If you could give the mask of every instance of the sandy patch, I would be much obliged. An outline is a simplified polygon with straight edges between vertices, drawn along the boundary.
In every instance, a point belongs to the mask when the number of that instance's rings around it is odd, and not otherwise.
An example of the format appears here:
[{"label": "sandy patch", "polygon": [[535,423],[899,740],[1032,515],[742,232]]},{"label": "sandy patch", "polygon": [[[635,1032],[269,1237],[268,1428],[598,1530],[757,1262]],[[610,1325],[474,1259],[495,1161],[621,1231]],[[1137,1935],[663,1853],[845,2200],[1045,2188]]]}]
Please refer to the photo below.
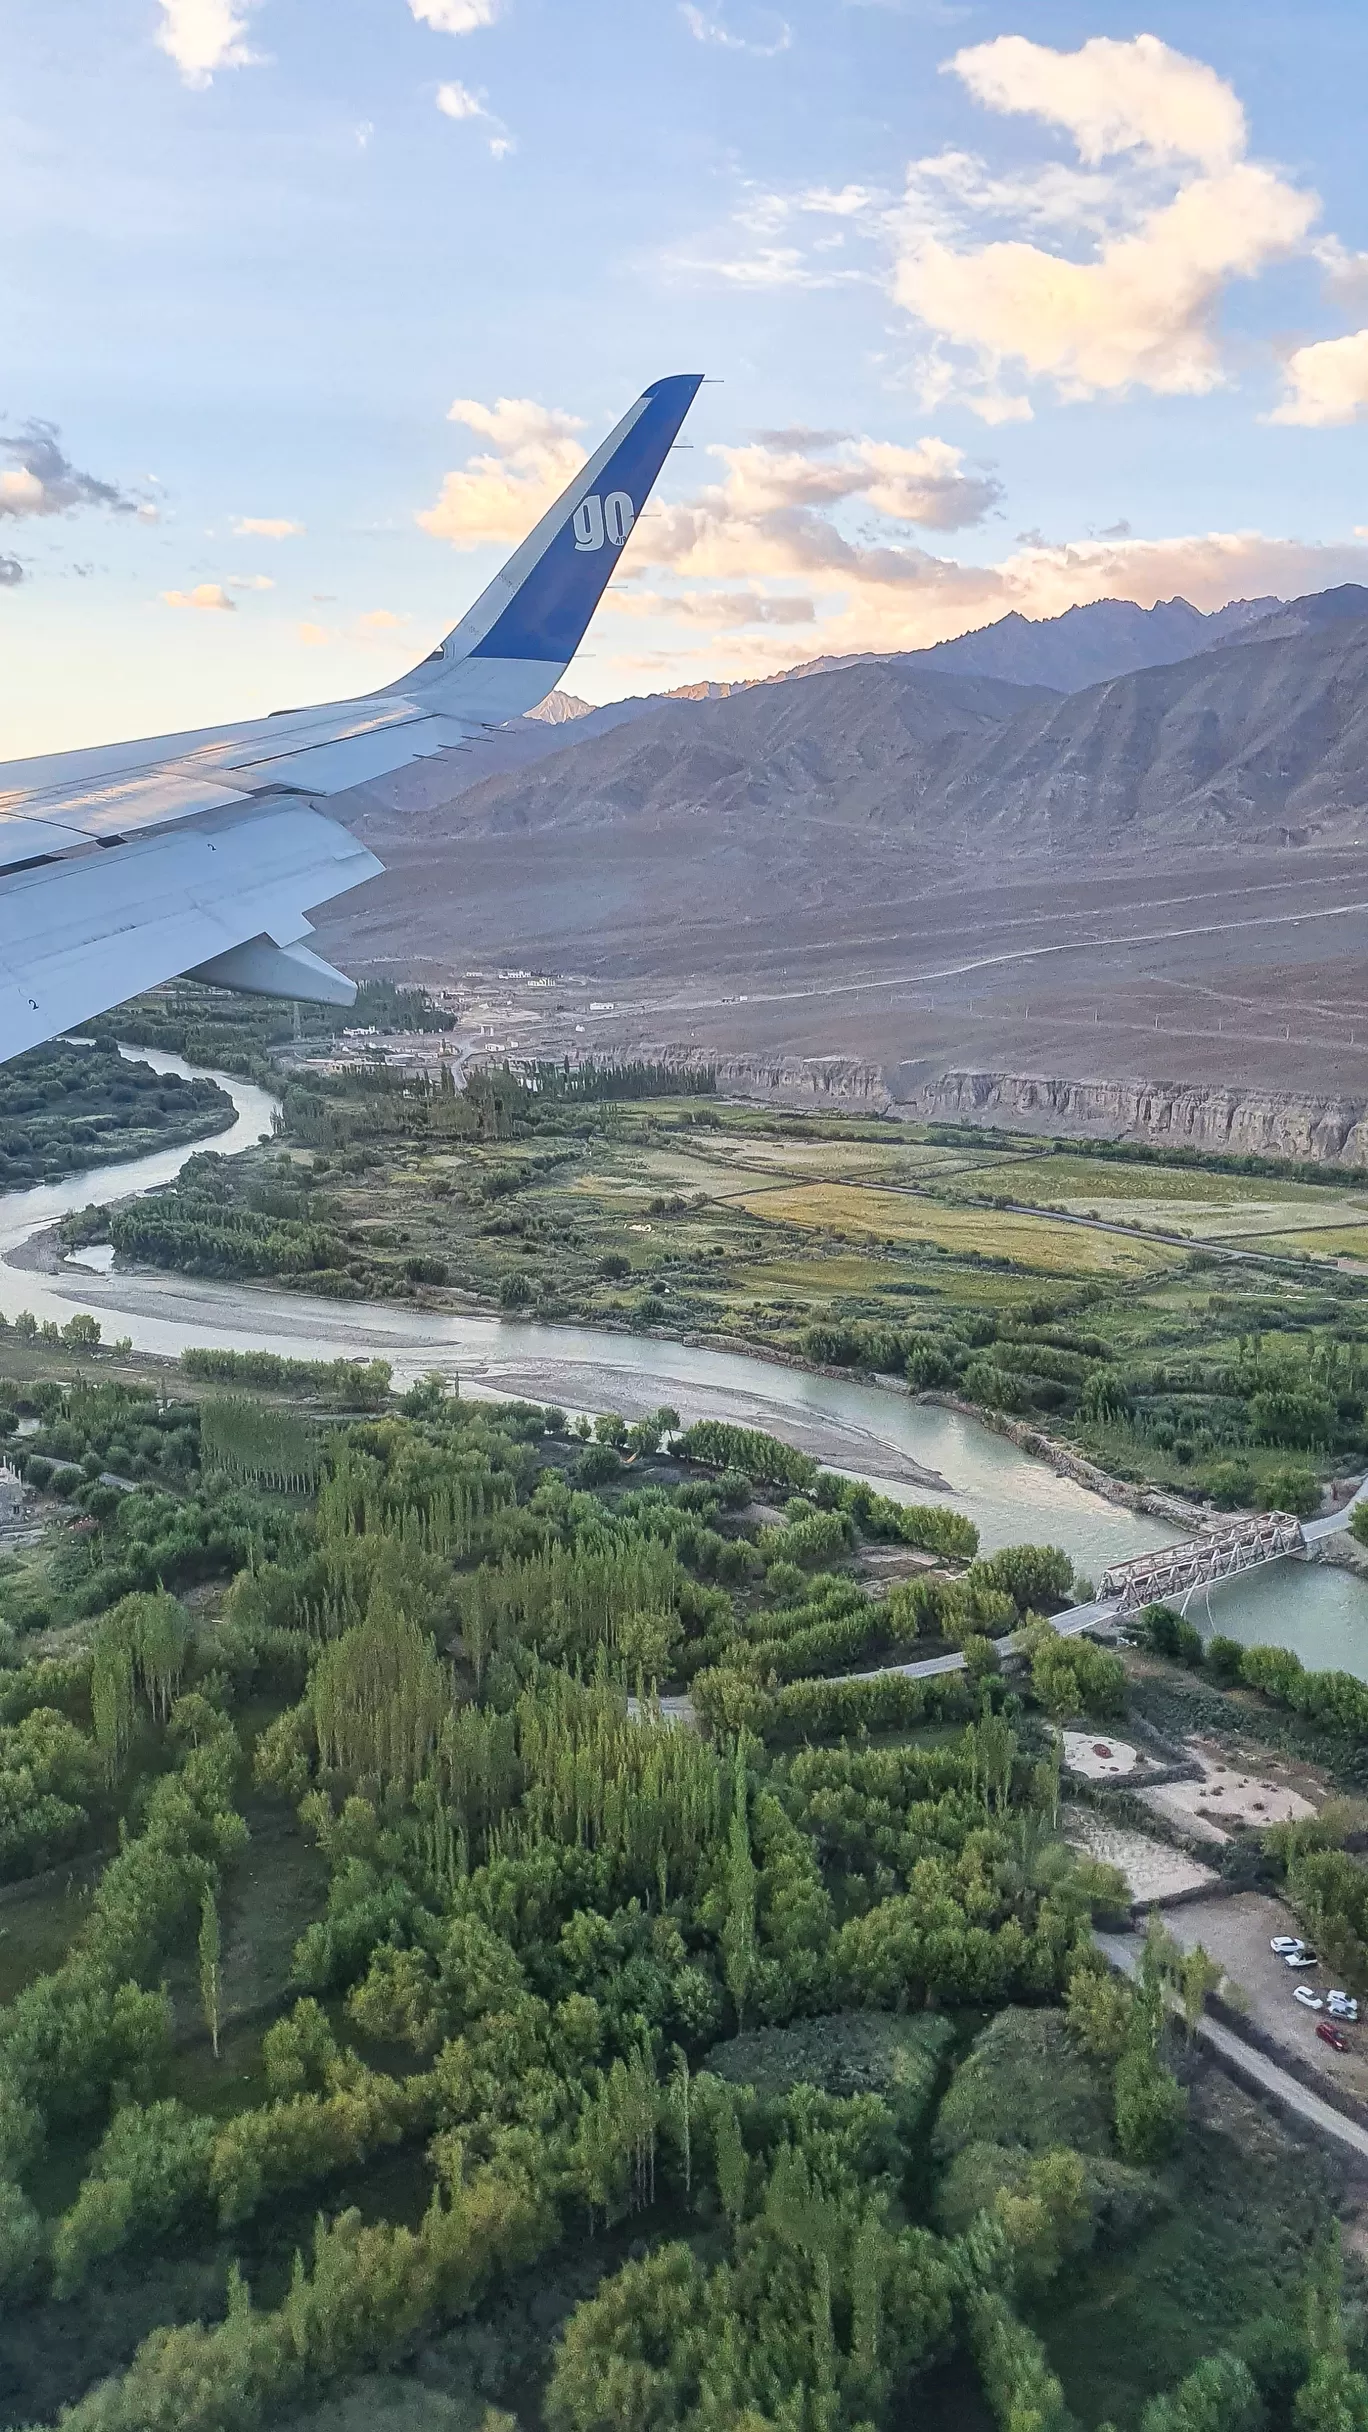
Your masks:
[{"label": "sandy patch", "polygon": [[1083,1778],[1093,1780],[1127,1775],[1133,1772],[1139,1759],[1135,1747],[1121,1740],[1105,1736],[1065,1731],[1062,1736],[1065,1769]]},{"label": "sandy patch", "polygon": [[1140,1903],[1161,1902],[1214,1884],[1218,1880],[1213,1870],[1196,1859],[1136,1831],[1108,1823],[1088,1809],[1071,1807],[1064,1810],[1064,1834],[1071,1845],[1098,1861],[1116,1866],[1126,1879],[1133,1901]]},{"label": "sandy patch", "polygon": [[1170,1791],[1196,1789],[1197,1785],[1177,1784],[1141,1789],[1137,1794],[1141,1801],[1157,1815],[1178,1826],[1188,1838],[1213,1848],[1221,1848],[1233,1837],[1207,1816],[1170,1799]]},{"label": "sandy patch", "polygon": [[1191,1739],[1186,1750],[1201,1769],[1200,1779],[1167,1783],[1141,1793],[1148,1804],[1182,1828],[1206,1839],[1230,1837],[1221,1828],[1224,1824],[1260,1827],[1302,1820],[1316,1813],[1314,1803],[1285,1780],[1271,1779],[1267,1773],[1249,1769],[1228,1753],[1223,1755],[1206,1743]]}]

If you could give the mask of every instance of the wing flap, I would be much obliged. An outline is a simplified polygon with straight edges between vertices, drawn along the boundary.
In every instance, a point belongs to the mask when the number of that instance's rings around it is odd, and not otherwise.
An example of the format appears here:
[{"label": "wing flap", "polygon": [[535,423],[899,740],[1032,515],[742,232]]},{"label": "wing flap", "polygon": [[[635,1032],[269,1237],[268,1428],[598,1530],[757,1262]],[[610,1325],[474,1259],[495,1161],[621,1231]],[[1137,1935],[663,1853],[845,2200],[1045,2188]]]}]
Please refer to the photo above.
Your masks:
[{"label": "wing flap", "polygon": [[103,853],[17,874],[0,893],[0,1037],[12,1056],[162,981],[263,937],[284,948],[311,934],[307,910],[379,873],[383,866],[344,829],[307,807],[275,804],[146,839]]},{"label": "wing flap", "polygon": [[0,1062],[171,975],[212,965],[254,987],[306,978],[321,988],[348,983],[282,954],[309,932],[303,910],[379,872],[381,865],[331,822],[282,797],[335,796],[450,748],[537,705],[559,680],[576,651],[702,380],[688,373],[648,386],[445,641],[406,676],[372,694],[213,728],[0,764]]}]

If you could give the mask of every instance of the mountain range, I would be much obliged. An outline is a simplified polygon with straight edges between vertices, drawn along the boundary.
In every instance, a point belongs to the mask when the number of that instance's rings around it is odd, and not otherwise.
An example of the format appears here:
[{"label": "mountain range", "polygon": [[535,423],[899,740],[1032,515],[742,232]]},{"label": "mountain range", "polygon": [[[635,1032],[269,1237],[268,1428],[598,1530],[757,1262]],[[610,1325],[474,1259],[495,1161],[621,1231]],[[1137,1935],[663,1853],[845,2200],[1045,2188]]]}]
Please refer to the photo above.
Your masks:
[{"label": "mountain range", "polygon": [[[622,701],[595,710],[561,696],[537,718],[514,721],[458,760],[445,759],[373,793],[360,832],[374,834],[418,813],[431,837],[686,823],[703,812],[788,815],[922,836],[960,854],[1007,847],[1026,854],[1168,837],[1192,845],[1356,840],[1368,820],[1368,589],[1347,586],[1291,602],[1245,601],[1205,618],[1180,600],[1146,611],[1107,600],[1037,625],[1015,616],[934,649],[811,666],[786,680]],[[1146,650],[1151,658],[1105,680],[1075,686],[1077,669]],[[1197,635],[1198,647],[1174,656],[1179,639]]]}]

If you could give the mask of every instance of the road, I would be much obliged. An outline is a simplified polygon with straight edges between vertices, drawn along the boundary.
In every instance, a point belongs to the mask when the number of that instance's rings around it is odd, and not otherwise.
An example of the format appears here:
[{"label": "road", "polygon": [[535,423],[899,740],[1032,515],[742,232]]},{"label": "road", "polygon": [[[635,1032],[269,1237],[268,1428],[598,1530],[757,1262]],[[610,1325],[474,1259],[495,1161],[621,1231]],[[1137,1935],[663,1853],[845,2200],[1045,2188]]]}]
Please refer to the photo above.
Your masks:
[{"label": "road", "polygon": [[[1096,1598],[1088,1603],[1068,1608],[1052,1619],[1057,1635],[1068,1639],[1118,1619],[1122,1609],[1121,1598]],[[845,1679],[872,1679],[894,1673],[907,1678],[929,1678],[966,1669],[966,1660],[961,1652],[920,1661],[877,1667],[868,1671],[836,1676]],[[1368,1498],[1368,1477],[1364,1478],[1349,1501],[1336,1511],[1303,1525],[1303,1537],[1308,1546],[1319,1542],[1348,1528],[1352,1512]]]},{"label": "road", "polygon": [[[1196,2037],[1224,2067],[1251,2087],[1275,2100],[1281,2107],[1364,2161],[1368,2161],[1368,2131],[1301,2084],[1296,2078],[1221,2023],[1206,2016],[1197,2023]],[[1139,1936],[1095,1933],[1093,1940],[1112,1966],[1130,1978],[1138,1974],[1142,1944]]]}]

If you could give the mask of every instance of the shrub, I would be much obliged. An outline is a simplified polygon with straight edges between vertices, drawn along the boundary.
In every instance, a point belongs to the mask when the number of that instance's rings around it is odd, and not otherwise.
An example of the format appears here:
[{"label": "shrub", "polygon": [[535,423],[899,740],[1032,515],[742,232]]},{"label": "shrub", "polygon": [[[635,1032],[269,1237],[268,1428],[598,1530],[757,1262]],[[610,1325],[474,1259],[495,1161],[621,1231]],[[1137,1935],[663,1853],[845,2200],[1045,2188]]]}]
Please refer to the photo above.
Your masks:
[{"label": "shrub", "polygon": [[1332,1441],[1337,1419],[1335,1405],[1324,1395],[1281,1388],[1254,1394],[1249,1403],[1249,1417],[1256,1441],[1262,1444],[1299,1450],[1326,1446]]},{"label": "shrub", "polygon": [[1106,2105],[1096,2069],[1079,2050],[1058,2010],[1007,2008],[978,2036],[942,2102],[933,2138],[935,2154],[944,2162],[972,2145],[987,2143],[1044,2152],[1063,2145],[1086,2154],[1106,2155],[1110,2144]]},{"label": "shrub", "polygon": [[1306,1467],[1290,1466],[1275,1471],[1266,1483],[1269,1509],[1284,1511],[1301,1519],[1310,1518],[1319,1511],[1321,1500],[1320,1485],[1314,1474]]},{"label": "shrub", "polygon": [[1234,1686],[1240,1682],[1245,1651],[1241,1642],[1227,1635],[1217,1634],[1207,1643],[1205,1651],[1205,1664],[1213,1679],[1221,1686]]},{"label": "shrub", "polygon": [[621,1474],[621,1457],[614,1447],[599,1441],[588,1445],[575,1463],[573,1473],[576,1483],[590,1489],[604,1484]]},{"label": "shrub", "polygon": [[1080,1412],[1084,1419],[1095,1424],[1114,1425],[1124,1421],[1131,1409],[1130,1396],[1122,1381],[1105,1368],[1096,1368],[1089,1373],[1084,1382],[1080,1402]]},{"label": "shrub", "polygon": [[404,1262],[404,1273],[407,1279],[416,1284],[445,1285],[450,1274],[446,1261],[432,1256],[418,1255],[407,1258]]},{"label": "shrub", "polygon": [[1025,1544],[1003,1548],[995,1555],[974,1563],[969,1576],[969,1582],[1009,1594],[1019,1614],[1052,1612],[1067,1602],[1071,1592],[1073,1572],[1072,1559],[1058,1547]]},{"label": "shrub", "polygon": [[1253,1470],[1247,1463],[1233,1460],[1215,1463],[1201,1475],[1198,1482],[1215,1505],[1221,1509],[1251,1508],[1256,1501],[1258,1491]]},{"label": "shrub", "polygon": [[738,1427],[719,1420],[699,1421],[681,1435],[672,1447],[676,1455],[685,1460],[723,1469],[738,1468],[762,1483],[789,1485],[809,1490],[816,1481],[819,1466],[811,1457],[762,1431]]},{"label": "shrub", "polygon": [[844,1513],[809,1509],[803,1518],[783,1525],[762,1528],[757,1539],[759,1553],[770,1563],[815,1564],[848,1548],[853,1533],[849,1519]]},{"label": "shrub", "polygon": [[1142,1609],[1137,1620],[1143,1642],[1155,1653],[1195,1667],[1203,1662],[1203,1648],[1199,1632],[1182,1616],[1164,1602],[1151,1602]]},{"label": "shrub", "polygon": [[800,1336],[800,1347],[805,1357],[819,1366],[854,1366],[862,1356],[861,1338],[853,1327],[818,1321],[805,1326]]},{"label": "shrub", "polygon": [[1060,1721],[1078,1713],[1111,1720],[1125,1711],[1126,1675],[1120,1658],[1090,1643],[1085,1638],[1061,1639],[1045,1624],[1031,1639],[1031,1681],[1033,1693],[1047,1712]]},{"label": "shrub", "polygon": [[912,1337],[905,1360],[905,1374],[913,1390],[918,1392],[945,1389],[955,1381],[955,1370],[952,1362],[940,1345],[926,1338]]}]

